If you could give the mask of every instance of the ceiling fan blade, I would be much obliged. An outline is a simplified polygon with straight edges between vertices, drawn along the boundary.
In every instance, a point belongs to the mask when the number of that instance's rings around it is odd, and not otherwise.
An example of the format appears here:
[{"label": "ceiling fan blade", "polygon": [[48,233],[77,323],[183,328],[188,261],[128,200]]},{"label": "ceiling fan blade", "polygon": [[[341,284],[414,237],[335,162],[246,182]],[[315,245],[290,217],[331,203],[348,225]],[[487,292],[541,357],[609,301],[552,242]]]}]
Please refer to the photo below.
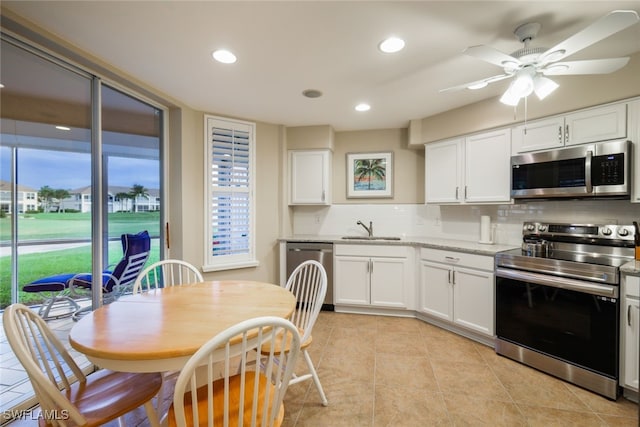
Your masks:
[{"label": "ceiling fan blade", "polygon": [[542,65],[560,60],[571,55],[632,25],[639,21],[638,13],[632,10],[617,10],[611,12],[593,23],[589,26],[541,54],[539,61]]},{"label": "ceiling fan blade", "polygon": [[540,71],[545,75],[576,75],[599,74],[606,74],[611,73],[625,66],[628,62],[630,58],[628,57],[623,57],[619,58],[614,58],[589,60],[558,62],[552,64]]},{"label": "ceiling fan blade", "polygon": [[522,63],[516,58],[491,47],[484,45],[478,45],[466,48],[463,52],[465,54],[477,58],[504,68],[506,64],[510,64],[513,69]]},{"label": "ceiling fan blade", "polygon": [[503,75],[498,75],[490,77],[484,79],[455,86],[439,90],[439,92],[453,91],[465,89],[475,85],[479,85],[492,83],[501,80],[508,78],[513,76],[513,74],[501,74]]}]

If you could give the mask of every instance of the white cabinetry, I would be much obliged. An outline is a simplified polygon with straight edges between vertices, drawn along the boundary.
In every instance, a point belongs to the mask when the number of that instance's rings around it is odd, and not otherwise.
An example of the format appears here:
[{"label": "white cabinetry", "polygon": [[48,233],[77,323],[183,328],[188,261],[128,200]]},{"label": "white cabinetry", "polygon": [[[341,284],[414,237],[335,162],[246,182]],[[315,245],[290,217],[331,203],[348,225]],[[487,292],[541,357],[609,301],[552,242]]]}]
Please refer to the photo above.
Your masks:
[{"label": "white cabinetry", "polygon": [[631,169],[632,177],[630,178],[632,183],[631,194],[631,202],[640,203],[640,168],[637,166],[640,165],[640,99],[632,101],[628,105],[628,139],[634,143],[634,146],[632,150],[632,162],[636,167]]},{"label": "white cabinetry", "polygon": [[532,121],[512,129],[512,150],[513,154],[583,144],[593,142],[623,138],[627,136],[627,121],[626,104],[620,103],[578,111],[573,113],[541,120]]},{"label": "white cabinetry", "polygon": [[621,307],[621,342],[623,343],[621,353],[621,373],[620,384],[624,387],[635,391],[639,391],[639,379],[640,375],[639,368],[640,315],[640,277],[624,275],[622,284],[623,296]]},{"label": "white cabinetry", "polygon": [[290,177],[290,193],[289,204],[294,205],[331,205],[331,186],[331,150],[291,150],[289,153]]},{"label": "white cabinetry", "polygon": [[370,245],[342,245],[336,244],[334,248],[335,305],[344,305],[367,306],[403,309],[410,308],[412,302],[411,293],[413,278],[411,272],[411,263],[409,255],[411,248],[400,246]]},{"label": "white cabinetry", "polygon": [[509,129],[499,130],[425,145],[425,199],[427,203],[502,203],[510,201],[510,152],[511,146]]},{"label": "white cabinetry", "polygon": [[493,257],[423,248],[420,255],[420,296],[418,310],[423,313],[488,336],[494,336],[494,288]]}]

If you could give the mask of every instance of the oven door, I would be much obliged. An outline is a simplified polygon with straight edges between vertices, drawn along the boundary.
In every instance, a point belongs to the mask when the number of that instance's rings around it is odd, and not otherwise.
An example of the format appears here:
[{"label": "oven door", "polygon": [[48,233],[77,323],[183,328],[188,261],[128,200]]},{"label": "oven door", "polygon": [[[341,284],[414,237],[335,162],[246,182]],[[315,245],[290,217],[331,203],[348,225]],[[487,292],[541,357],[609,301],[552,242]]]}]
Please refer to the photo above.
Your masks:
[{"label": "oven door", "polygon": [[559,277],[503,268],[497,268],[496,273],[496,334],[498,338],[581,367],[614,379],[618,379],[619,312],[618,287]]}]

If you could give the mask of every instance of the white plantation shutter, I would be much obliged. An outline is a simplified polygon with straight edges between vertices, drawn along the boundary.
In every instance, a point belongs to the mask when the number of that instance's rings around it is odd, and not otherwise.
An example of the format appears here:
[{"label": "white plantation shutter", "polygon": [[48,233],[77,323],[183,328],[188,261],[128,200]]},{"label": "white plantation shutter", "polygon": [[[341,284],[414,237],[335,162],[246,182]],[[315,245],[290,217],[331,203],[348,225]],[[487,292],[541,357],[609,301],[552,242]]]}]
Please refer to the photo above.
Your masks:
[{"label": "white plantation shutter", "polygon": [[254,214],[255,210],[253,193],[254,179],[254,141],[255,125],[251,123],[225,119],[205,115],[206,127],[206,175],[207,179],[206,188],[207,213],[206,220],[206,256],[204,270],[209,271],[257,265],[254,247]]}]

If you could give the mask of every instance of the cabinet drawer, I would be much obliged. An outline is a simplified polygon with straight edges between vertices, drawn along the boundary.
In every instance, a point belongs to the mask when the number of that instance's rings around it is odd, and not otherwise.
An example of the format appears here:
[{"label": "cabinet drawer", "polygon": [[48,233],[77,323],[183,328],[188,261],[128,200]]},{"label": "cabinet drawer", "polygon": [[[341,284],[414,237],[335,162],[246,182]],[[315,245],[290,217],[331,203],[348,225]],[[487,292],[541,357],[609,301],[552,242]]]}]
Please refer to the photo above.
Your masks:
[{"label": "cabinet drawer", "polygon": [[334,254],[338,256],[342,255],[349,256],[378,257],[400,257],[404,258],[408,257],[408,252],[409,248],[405,246],[385,245],[346,245],[334,244]]},{"label": "cabinet drawer", "polygon": [[422,248],[420,254],[421,259],[442,263],[449,264],[453,266],[457,265],[467,267],[485,270],[489,271],[493,271],[494,267],[494,261],[493,257],[488,256],[449,251],[429,248]]},{"label": "cabinet drawer", "polygon": [[629,296],[640,297],[640,277],[627,275],[625,277],[625,290],[624,288],[625,295]]}]

